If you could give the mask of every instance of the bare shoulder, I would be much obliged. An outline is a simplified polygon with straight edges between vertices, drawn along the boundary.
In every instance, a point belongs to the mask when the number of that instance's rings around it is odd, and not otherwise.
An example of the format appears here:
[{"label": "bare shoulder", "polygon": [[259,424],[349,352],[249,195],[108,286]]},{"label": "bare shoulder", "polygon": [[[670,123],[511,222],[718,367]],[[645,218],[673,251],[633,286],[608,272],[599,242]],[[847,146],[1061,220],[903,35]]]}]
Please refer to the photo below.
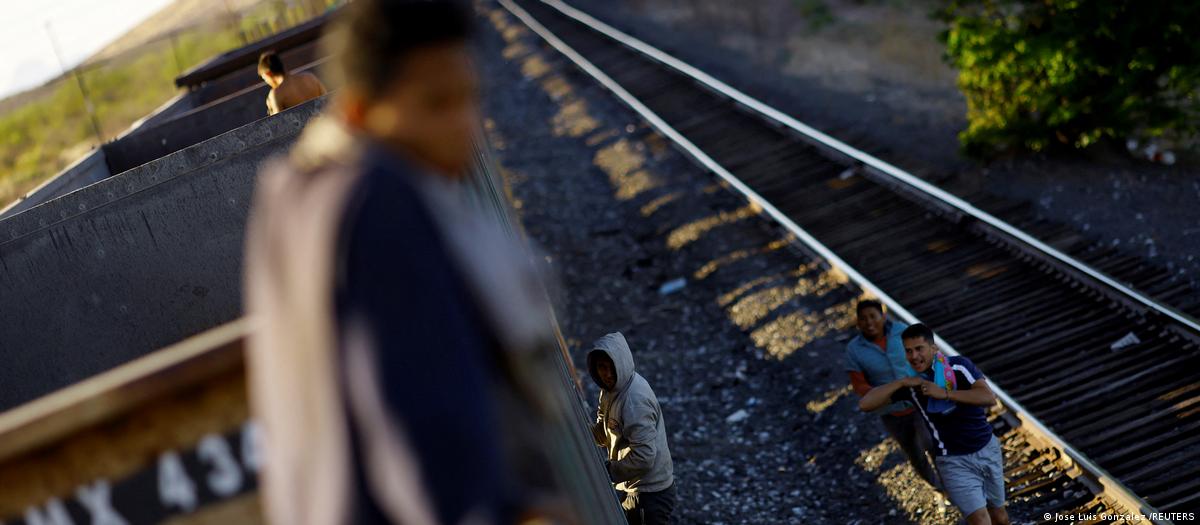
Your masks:
[{"label": "bare shoulder", "polygon": [[313,86],[323,86],[319,78],[314,74],[310,72],[304,72],[299,74],[300,77],[304,79],[304,83]]}]

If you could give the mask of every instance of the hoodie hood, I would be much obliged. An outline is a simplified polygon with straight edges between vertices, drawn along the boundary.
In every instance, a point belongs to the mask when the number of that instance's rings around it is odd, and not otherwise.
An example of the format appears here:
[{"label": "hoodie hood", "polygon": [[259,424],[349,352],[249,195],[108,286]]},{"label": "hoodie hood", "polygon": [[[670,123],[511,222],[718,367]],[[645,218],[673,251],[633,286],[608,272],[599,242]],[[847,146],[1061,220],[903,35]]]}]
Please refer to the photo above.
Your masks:
[{"label": "hoodie hood", "polygon": [[589,352],[587,362],[589,373],[596,385],[602,385],[595,371],[595,358],[599,352],[608,356],[614,364],[617,381],[613,392],[620,392],[625,390],[631,382],[635,372],[634,363],[630,349],[624,336],[619,332],[615,332],[606,335],[595,341],[593,345],[593,350]]}]

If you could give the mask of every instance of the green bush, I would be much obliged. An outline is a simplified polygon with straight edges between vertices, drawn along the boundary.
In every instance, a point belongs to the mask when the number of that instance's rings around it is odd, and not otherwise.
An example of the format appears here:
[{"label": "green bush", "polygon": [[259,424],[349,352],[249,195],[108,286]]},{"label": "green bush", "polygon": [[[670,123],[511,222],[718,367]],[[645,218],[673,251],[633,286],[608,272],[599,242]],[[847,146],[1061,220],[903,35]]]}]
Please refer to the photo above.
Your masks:
[{"label": "green bush", "polygon": [[835,21],[832,11],[828,5],[824,0],[794,0],[794,4],[797,10],[803,19],[807,21],[810,30],[818,30],[831,24]]},{"label": "green bush", "polygon": [[1195,135],[1200,108],[1200,40],[1195,34],[1200,25],[1200,1],[1183,0],[951,0],[937,14],[949,26],[942,34],[947,60],[959,70],[958,84],[967,101],[969,127],[958,136],[966,153],[979,156],[1014,150],[1040,151],[1057,147],[1085,148],[1102,140],[1132,136],[1157,137],[1166,134],[1185,137]]}]

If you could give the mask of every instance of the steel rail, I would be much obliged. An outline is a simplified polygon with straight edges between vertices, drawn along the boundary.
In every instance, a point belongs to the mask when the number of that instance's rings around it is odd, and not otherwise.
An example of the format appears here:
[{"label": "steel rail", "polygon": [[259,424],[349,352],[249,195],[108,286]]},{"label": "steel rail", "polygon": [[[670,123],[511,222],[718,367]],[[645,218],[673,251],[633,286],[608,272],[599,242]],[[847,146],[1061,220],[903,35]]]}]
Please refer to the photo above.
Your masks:
[{"label": "steel rail", "polygon": [[[555,49],[624,102],[695,161],[717,175],[757,207],[794,235],[810,250],[825,260],[828,265],[886,304],[897,315],[910,324],[921,321],[897,301],[730,172],[676,130],[614,80],[560,39],[512,0],[497,0],[501,5]],[[1106,494],[1120,504],[1147,516],[1158,513],[1156,509],[1035,417],[1020,403],[998,385],[992,384],[992,389],[1005,408],[1021,419],[1022,425],[1065,455],[1102,485]],[[557,0],[539,0],[575,20],[631,47],[630,42],[704,75],[703,73]],[[795,123],[885,166],[891,166],[796,121]],[[963,355],[940,336],[935,336],[940,349],[952,355]],[[743,94],[742,96],[767,109],[777,111]],[[1169,520],[1154,520],[1155,523],[1171,525]]]},{"label": "steel rail", "polygon": [[1107,287],[1135,302],[1186,327],[1196,334],[1200,334],[1200,321],[1167,305],[1162,304],[1100,271],[1026,233],[1013,225],[926,181],[878,158],[851,146],[772,107],[686,63],[559,0],[539,0],[565,15],[612,39],[701,83],[750,109],[884,174],[1015,239]]}]

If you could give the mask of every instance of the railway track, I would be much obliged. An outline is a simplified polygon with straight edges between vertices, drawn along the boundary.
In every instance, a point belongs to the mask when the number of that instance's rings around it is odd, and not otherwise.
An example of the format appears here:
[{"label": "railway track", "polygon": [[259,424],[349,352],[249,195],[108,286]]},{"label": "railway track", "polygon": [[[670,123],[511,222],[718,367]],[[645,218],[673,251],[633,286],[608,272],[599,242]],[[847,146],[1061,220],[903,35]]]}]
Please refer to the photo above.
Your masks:
[{"label": "railway track", "polygon": [[1200,339],[1200,326],[1192,316],[1200,304],[1190,288],[1115,252],[1101,249],[1069,229],[1006,223],[958,197],[834,139],[557,0],[499,0],[504,7],[565,56],[629,105],[694,161],[715,174],[859,286],[884,300],[901,319],[926,322],[938,332],[947,351],[969,355],[993,379],[1004,406],[997,425],[1005,434],[1010,494],[1032,500],[1031,507],[1073,513],[1143,514],[1169,524],[1170,513],[1200,512]]}]

